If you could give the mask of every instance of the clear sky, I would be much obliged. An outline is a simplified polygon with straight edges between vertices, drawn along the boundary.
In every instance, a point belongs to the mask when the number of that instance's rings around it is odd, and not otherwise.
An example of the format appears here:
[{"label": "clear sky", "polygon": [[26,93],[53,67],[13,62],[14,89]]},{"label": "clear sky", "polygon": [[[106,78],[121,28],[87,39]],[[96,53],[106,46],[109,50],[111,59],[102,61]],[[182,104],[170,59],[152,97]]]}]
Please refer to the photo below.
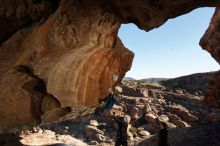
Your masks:
[{"label": "clear sky", "polygon": [[168,20],[165,24],[158,28],[152,30],[148,32],[139,29],[133,24],[126,24],[122,25],[119,31],[119,36],[126,47],[134,52],[135,54],[131,70],[125,75],[128,77],[132,77],[136,79],[140,79],[154,77],[164,77],[171,78],[189,74],[201,72],[214,71],[220,69],[219,64],[213,59],[209,53],[202,49],[199,45],[199,41],[208,27],[211,18],[214,12],[214,8],[199,8],[185,15],[180,16],[176,18]]}]

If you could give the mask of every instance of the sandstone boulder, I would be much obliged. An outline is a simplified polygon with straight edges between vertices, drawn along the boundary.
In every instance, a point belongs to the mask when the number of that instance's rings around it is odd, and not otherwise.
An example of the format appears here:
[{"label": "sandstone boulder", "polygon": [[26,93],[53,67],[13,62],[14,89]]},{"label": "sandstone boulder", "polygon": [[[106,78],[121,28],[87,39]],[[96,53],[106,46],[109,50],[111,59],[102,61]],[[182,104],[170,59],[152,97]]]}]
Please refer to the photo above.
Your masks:
[{"label": "sandstone boulder", "polygon": [[150,113],[146,113],[148,114],[145,114],[145,119],[146,121],[151,123],[155,123],[157,118],[154,114]]},{"label": "sandstone boulder", "polygon": [[181,128],[186,128],[191,126],[185,122],[181,120],[175,120],[177,121],[172,121],[172,123]]},{"label": "sandstone boulder", "polygon": [[165,122],[167,126],[169,129],[176,128],[177,126],[170,122]]},{"label": "sandstone boulder", "polygon": [[169,118],[165,115],[159,115],[159,121],[161,122],[165,122],[165,123],[169,121]]},{"label": "sandstone boulder", "polygon": [[141,109],[137,107],[132,107],[130,111],[130,113],[131,119],[136,120],[142,117],[143,116],[143,112],[142,109]]},{"label": "sandstone boulder", "polygon": [[97,127],[89,125],[86,125],[85,129],[85,133],[86,137],[91,137],[95,135],[96,134],[102,134],[103,136],[104,132],[98,129]]},{"label": "sandstone boulder", "polygon": [[149,134],[154,134],[159,132],[160,128],[160,127],[161,126],[156,123],[150,123],[140,126],[142,127],[147,131],[151,133]]},{"label": "sandstone boulder", "polygon": [[125,95],[136,97],[148,97],[148,92],[134,87],[126,86],[123,85],[122,88],[122,94]]},{"label": "sandstone boulder", "polygon": [[194,122],[198,120],[198,117],[195,116],[190,113],[187,109],[180,106],[170,106],[169,109],[170,112],[173,113],[174,113],[180,117],[180,118],[189,122]]},{"label": "sandstone boulder", "polygon": [[104,110],[103,115],[106,117],[110,118],[114,116],[118,116],[122,115],[123,111],[123,107],[116,105],[115,105],[111,108],[113,109]]},{"label": "sandstone boulder", "polygon": [[90,120],[89,123],[89,125],[93,126],[97,126],[96,127],[100,124],[95,120]]},{"label": "sandstone boulder", "polygon": [[181,118],[176,115],[169,112],[166,113],[166,114],[168,117],[170,121],[182,120],[181,119]]},{"label": "sandstone boulder", "polygon": [[143,130],[139,131],[138,130],[138,134],[143,137],[149,137],[150,135],[151,134],[147,131]]},{"label": "sandstone boulder", "polygon": [[123,91],[122,87],[118,86],[116,86],[115,89],[115,93],[118,94],[123,92]]},{"label": "sandstone boulder", "polygon": [[148,113],[152,112],[152,108],[151,107],[147,102],[144,106],[144,112]]}]

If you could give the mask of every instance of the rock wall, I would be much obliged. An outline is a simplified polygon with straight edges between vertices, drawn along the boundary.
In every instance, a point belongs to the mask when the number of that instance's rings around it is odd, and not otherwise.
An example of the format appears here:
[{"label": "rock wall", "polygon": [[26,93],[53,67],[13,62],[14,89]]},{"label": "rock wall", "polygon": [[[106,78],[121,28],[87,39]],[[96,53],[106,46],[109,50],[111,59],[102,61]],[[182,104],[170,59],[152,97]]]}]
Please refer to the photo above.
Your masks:
[{"label": "rock wall", "polygon": [[[22,125],[37,124],[46,121],[55,120],[67,112],[69,112],[70,107],[78,108],[94,106],[98,104],[98,99],[104,97],[108,94],[108,90],[119,82],[130,68],[134,54],[124,47],[117,35],[119,28],[122,23],[135,23],[139,28],[147,31],[160,26],[169,19],[186,13],[196,8],[206,6],[220,6],[220,1],[201,0],[199,1],[189,0],[175,1],[169,0],[159,1],[129,0],[125,1],[119,0],[84,0],[80,1],[76,0],[20,0],[16,1],[10,0],[0,0],[0,39],[1,43],[0,54],[0,98],[1,102],[0,111],[0,117],[4,117],[4,121],[0,121],[0,129],[6,129]],[[41,87],[45,87],[45,90],[37,90],[36,87],[31,85],[32,82]],[[30,70],[29,73],[22,73],[18,71],[21,66],[26,70]],[[12,119],[11,114],[17,115]],[[40,81],[40,85],[36,84]]]},{"label": "rock wall", "polygon": [[[219,48],[220,42],[219,40],[220,36],[220,9],[218,8],[217,8],[212,19],[209,27],[205,33],[200,41],[200,45],[201,45],[203,49],[207,50],[215,60],[219,63],[220,63],[220,46]],[[205,93],[205,97],[204,102],[209,105],[215,107],[220,107],[220,72],[216,72],[218,73],[215,73],[215,76],[212,81],[210,81],[209,85],[206,90]]]}]

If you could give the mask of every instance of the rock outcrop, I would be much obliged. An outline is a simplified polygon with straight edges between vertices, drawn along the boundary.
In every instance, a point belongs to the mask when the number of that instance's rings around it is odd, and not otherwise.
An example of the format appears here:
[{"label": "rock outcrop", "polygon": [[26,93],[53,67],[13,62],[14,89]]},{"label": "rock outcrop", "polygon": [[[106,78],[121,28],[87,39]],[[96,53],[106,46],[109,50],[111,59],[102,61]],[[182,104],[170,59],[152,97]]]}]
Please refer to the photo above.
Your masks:
[{"label": "rock outcrop", "polygon": [[[109,88],[113,87],[122,80],[125,74],[130,68],[134,54],[124,47],[117,35],[121,23],[134,23],[141,29],[148,31],[161,25],[169,19],[186,13],[199,7],[212,6],[220,6],[220,1],[201,0],[201,1],[188,0],[176,1],[167,0],[161,1],[151,1],[133,0],[123,1],[109,0],[105,1],[97,0],[85,0],[81,1],[75,0],[25,0],[21,1],[1,0],[0,10],[0,40],[1,44],[0,53],[0,70],[1,92],[0,96],[1,102],[0,113],[0,117],[4,116],[5,121],[0,124],[0,129],[7,129],[16,126],[34,124],[38,124],[42,122],[42,117],[47,121],[54,120],[73,107],[77,109],[83,107],[91,107],[98,104],[98,99],[104,97],[108,94]],[[44,82],[45,92],[39,91],[32,93],[32,88],[23,89],[26,83],[32,79],[27,75],[14,71],[20,64],[32,70],[32,76],[37,77],[37,79]],[[20,114],[18,120],[10,120],[12,112],[16,115],[23,112],[26,114]],[[52,100],[52,105],[57,105],[51,107],[43,108],[44,102]],[[45,95],[50,95],[50,99],[44,100]],[[51,115],[51,110],[55,111]],[[47,119],[47,115],[52,118]],[[40,96],[35,98],[36,94]],[[21,107],[22,104],[26,105]]]},{"label": "rock outcrop", "polygon": [[[212,19],[209,27],[200,41],[200,45],[204,48],[203,49],[207,50],[218,63],[220,63],[220,50],[219,46],[220,42],[219,43],[220,31],[220,9],[218,8],[217,8]],[[214,79],[211,81],[210,82],[205,92],[205,103],[211,106],[218,107],[220,107],[220,72],[216,72]]]}]

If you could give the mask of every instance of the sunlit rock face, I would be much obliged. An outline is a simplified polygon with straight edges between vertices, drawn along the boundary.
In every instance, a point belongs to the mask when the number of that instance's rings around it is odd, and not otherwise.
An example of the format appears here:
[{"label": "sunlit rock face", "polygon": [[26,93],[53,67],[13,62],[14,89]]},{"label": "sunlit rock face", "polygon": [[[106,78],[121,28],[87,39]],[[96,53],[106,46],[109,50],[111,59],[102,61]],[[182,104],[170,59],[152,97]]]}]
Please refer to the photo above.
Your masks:
[{"label": "sunlit rock face", "polygon": [[[117,35],[120,24],[119,19],[113,14],[104,11],[95,3],[81,4],[71,0],[61,1],[58,9],[43,22],[35,23],[29,27],[19,30],[6,41],[2,44],[0,52],[1,64],[0,62],[1,72],[0,82],[1,84],[1,102],[0,115],[5,117],[0,122],[0,128],[11,128],[14,126],[28,125],[32,123],[38,124],[45,121],[55,120],[62,116],[63,110],[57,110],[69,107],[79,108],[86,107],[90,107],[98,105],[98,98],[104,98],[108,93],[110,88],[119,82],[124,76],[126,72],[130,69],[134,54],[124,47]],[[35,82],[41,79],[46,89],[46,93],[43,94],[42,91],[35,91],[35,86],[31,84],[30,74],[17,72],[18,65],[22,65],[31,70],[33,75],[37,77]],[[47,101],[46,104],[55,105],[48,108],[42,108],[46,105],[44,101],[45,96]],[[52,97],[47,99],[47,92]],[[23,86],[31,86],[24,89]],[[17,115],[13,119],[12,114]]]},{"label": "sunlit rock face", "polygon": [[[220,9],[218,8],[217,8],[212,19],[209,27],[206,32],[202,38],[200,42],[200,44],[203,48],[203,49],[207,50],[218,63],[220,63],[220,23]],[[211,106],[218,107],[220,107],[220,72],[217,72],[214,78],[209,84],[205,92],[205,103]]]},{"label": "sunlit rock face", "polygon": [[220,6],[220,1],[200,0],[202,1],[187,0],[177,1],[167,0],[161,1],[129,0],[125,1],[119,0],[108,0],[104,1],[98,0],[27,0],[23,1],[1,0],[0,23],[0,40],[1,44],[0,53],[0,100],[1,104],[0,109],[0,117],[5,117],[0,122],[0,129],[7,129],[24,125],[38,124],[44,122],[54,121],[70,111],[68,107],[81,108],[94,106],[98,104],[98,99],[105,97],[108,93],[110,88],[117,84],[124,76],[131,66],[134,54],[123,46],[123,44],[117,36],[119,28],[122,23],[135,23],[139,28],[147,31],[160,26],[169,19],[191,11],[196,8],[206,6]]}]

